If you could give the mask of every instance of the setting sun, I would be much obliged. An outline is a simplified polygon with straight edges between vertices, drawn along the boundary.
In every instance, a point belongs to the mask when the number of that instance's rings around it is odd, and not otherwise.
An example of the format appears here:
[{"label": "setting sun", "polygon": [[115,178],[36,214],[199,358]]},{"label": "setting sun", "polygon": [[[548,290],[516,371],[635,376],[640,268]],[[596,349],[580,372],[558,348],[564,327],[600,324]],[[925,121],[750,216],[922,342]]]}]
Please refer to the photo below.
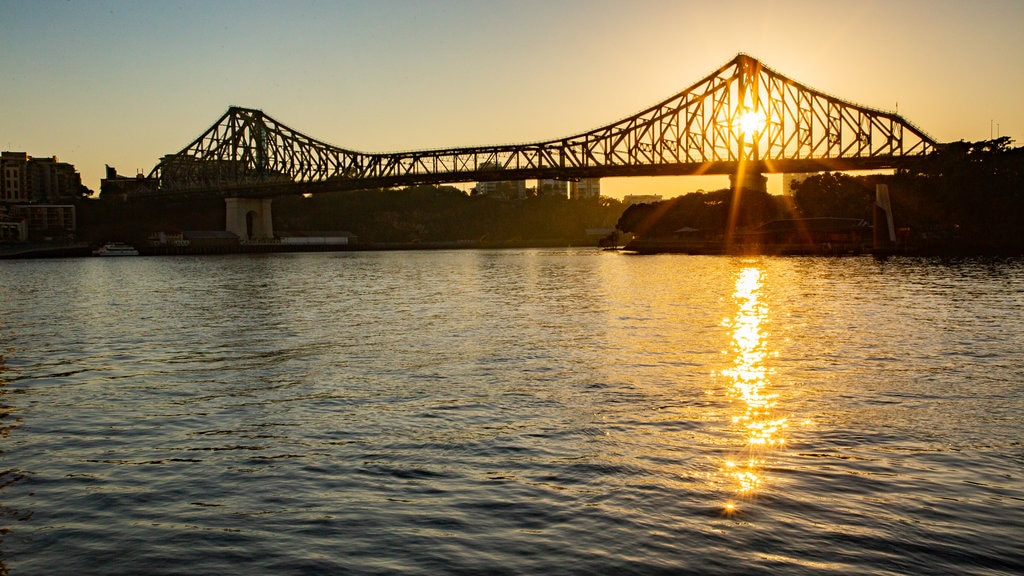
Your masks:
[{"label": "setting sun", "polygon": [[738,120],[739,131],[744,141],[748,143],[754,141],[759,133],[766,125],[767,119],[764,113],[757,109],[745,108],[740,114]]}]

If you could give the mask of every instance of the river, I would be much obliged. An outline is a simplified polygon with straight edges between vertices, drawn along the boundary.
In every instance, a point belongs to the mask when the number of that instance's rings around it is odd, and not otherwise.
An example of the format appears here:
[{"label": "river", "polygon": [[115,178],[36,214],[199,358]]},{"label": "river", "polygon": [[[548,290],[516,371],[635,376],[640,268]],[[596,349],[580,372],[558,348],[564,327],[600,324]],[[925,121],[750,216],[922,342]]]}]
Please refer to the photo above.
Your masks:
[{"label": "river", "polygon": [[638,256],[587,249],[531,249],[62,259],[0,262],[0,462],[1,574],[76,574],[1020,574],[1024,559],[1024,260]]}]

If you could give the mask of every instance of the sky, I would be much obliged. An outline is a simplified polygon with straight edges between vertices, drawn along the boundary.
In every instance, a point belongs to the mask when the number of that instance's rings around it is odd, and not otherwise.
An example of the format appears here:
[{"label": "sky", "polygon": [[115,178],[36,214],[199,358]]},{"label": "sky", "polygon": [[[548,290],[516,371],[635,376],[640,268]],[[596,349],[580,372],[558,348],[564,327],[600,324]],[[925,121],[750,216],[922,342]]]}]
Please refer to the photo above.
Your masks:
[{"label": "sky", "polygon": [[[533,142],[573,135],[617,121],[682,91],[744,51],[794,80],[856,104],[898,112],[938,141],[981,140],[1002,134],[1024,146],[1024,0],[717,0],[358,0],[352,1],[0,0],[0,149],[74,163],[86,186],[98,192],[105,164],[126,175],[150,172],[161,156],[181,150],[213,124],[232,105],[256,108],[295,130],[322,141],[365,153]],[[727,186],[726,178],[610,178],[601,181],[604,195],[661,194],[666,197]],[[778,192],[780,176],[768,182]]]}]

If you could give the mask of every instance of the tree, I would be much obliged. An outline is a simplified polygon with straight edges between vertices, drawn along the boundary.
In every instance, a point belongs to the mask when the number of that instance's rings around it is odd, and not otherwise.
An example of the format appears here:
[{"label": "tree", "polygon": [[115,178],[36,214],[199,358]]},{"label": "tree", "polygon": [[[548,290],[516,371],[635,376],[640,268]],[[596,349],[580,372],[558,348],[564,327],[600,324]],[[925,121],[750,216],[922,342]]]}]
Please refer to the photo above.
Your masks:
[{"label": "tree", "polygon": [[902,202],[911,204],[919,220],[925,215],[930,229],[949,240],[957,250],[971,252],[1024,252],[1024,148],[1013,148],[1008,136],[992,140],[973,142],[954,142],[937,147],[933,153],[897,173],[900,194],[906,197]]},{"label": "tree", "polygon": [[820,217],[859,218],[870,222],[873,216],[872,212],[875,198],[875,189],[863,178],[859,178],[840,173],[825,173],[809,177],[793,187],[794,202],[803,217]]},{"label": "tree", "polygon": [[731,188],[710,192],[695,192],[652,204],[640,204],[631,206],[625,210],[617,225],[618,230],[631,233],[639,237],[671,237],[684,228],[691,228],[699,231],[701,236],[712,236],[725,234],[729,225],[734,202],[738,201],[734,224],[738,228],[751,228],[779,217],[781,213],[780,203],[766,192],[744,189],[737,195]]}]

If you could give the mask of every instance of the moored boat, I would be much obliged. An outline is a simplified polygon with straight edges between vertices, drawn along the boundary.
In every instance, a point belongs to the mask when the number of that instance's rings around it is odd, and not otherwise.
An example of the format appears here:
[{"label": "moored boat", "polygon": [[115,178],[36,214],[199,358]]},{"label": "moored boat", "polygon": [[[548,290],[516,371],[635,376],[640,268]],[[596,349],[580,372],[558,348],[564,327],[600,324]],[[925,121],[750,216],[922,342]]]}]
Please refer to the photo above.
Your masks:
[{"label": "moored boat", "polygon": [[109,242],[93,252],[94,255],[99,256],[138,256],[139,254],[138,250],[132,246],[121,242]]}]

